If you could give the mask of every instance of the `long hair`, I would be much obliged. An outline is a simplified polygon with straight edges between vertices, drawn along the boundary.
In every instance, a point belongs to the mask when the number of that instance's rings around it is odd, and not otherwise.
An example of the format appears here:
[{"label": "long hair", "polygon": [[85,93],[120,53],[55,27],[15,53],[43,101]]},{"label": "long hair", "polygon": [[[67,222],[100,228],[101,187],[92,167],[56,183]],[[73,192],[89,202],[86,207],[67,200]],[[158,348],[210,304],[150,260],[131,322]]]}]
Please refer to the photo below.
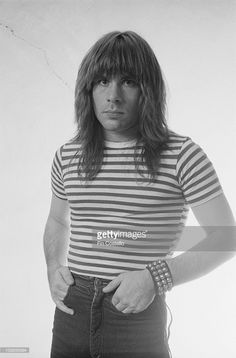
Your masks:
[{"label": "long hair", "polygon": [[139,165],[144,164],[148,169],[148,173],[154,178],[159,164],[161,151],[167,147],[167,143],[169,132],[167,126],[165,115],[166,103],[166,91],[161,69],[159,64],[153,51],[147,42],[139,35],[132,31],[118,32],[120,31],[114,31],[104,35],[94,44],[84,58],[79,69],[75,89],[75,119],[77,123],[77,133],[73,140],[80,143],[80,148],[78,158],[78,174],[84,173],[86,181],[94,179],[101,168],[103,159],[104,139],[103,129],[100,123],[96,118],[93,106],[92,92],[95,81],[100,75],[105,75],[109,77],[113,75],[124,74],[129,75],[136,81],[140,88],[141,92],[138,107],[139,114],[138,123],[137,148],[142,142],[141,160],[137,161],[137,150],[134,154],[134,162],[137,171],[142,175]]}]

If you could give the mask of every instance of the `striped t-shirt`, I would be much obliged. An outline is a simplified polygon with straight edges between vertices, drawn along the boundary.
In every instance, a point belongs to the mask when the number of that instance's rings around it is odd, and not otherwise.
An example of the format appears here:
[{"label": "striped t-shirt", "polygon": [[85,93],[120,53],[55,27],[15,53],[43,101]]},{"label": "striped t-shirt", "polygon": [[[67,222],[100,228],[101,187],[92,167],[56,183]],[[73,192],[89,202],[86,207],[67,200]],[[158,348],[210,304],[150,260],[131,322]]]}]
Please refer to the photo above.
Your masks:
[{"label": "striped t-shirt", "polygon": [[[193,142],[191,138],[171,132],[168,143],[168,148],[163,150],[156,178],[150,181],[148,176],[143,177],[136,171],[133,157],[136,141],[120,142],[113,142],[105,141],[104,153],[102,167],[95,179],[89,181],[88,186],[78,176],[77,169],[79,145],[77,142],[70,141],[60,147],[56,152],[53,160],[51,173],[53,193],[62,200],[67,200],[70,208],[70,241],[67,255],[68,265],[71,271],[79,274],[99,277],[107,279],[113,279],[122,272],[143,269],[148,262],[171,256],[178,241],[187,217],[189,207],[193,207],[208,201],[223,192],[216,173],[211,162],[200,146]],[[139,168],[147,175],[147,168],[143,165]],[[142,147],[138,147],[139,154]]]}]

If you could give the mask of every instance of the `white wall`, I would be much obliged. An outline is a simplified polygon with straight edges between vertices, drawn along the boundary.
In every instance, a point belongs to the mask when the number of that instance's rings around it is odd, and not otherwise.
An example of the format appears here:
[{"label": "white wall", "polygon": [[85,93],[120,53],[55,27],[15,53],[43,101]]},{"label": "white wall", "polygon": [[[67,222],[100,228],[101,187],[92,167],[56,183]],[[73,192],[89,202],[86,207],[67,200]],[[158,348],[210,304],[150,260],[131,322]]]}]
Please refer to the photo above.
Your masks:
[{"label": "white wall", "polygon": [[[132,0],[22,1],[0,1],[0,29],[1,57],[0,61],[1,177],[1,216],[0,293],[1,297],[0,314],[0,347],[30,346],[30,354],[21,354],[21,357],[41,358],[49,355],[54,307],[49,295],[42,245],[42,238],[50,201],[50,167],[55,150],[74,134],[75,128],[73,121],[73,92],[78,66],[88,48],[103,34],[109,31],[131,29],[143,36],[153,48],[164,72],[168,84],[169,122],[172,128],[180,133],[189,135],[204,148],[214,165],[234,213],[236,205],[234,153],[235,149],[235,75],[233,65],[235,61],[235,0],[141,0]],[[236,291],[234,283],[236,263],[235,258],[209,275],[176,288],[167,297],[174,317],[170,341],[173,358],[216,358],[224,356],[230,358],[236,355],[235,340],[235,307]],[[194,219],[190,216],[189,223],[194,223]],[[11,354],[1,355],[10,358]]]}]

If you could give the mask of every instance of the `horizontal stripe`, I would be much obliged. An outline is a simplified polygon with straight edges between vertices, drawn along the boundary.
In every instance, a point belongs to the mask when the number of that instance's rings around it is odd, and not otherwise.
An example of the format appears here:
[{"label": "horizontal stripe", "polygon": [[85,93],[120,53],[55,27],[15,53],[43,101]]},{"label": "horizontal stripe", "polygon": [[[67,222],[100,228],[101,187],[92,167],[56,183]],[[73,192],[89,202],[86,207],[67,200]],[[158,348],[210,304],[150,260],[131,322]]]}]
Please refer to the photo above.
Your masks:
[{"label": "horizontal stripe", "polygon": [[[117,276],[120,272],[144,268],[148,260],[158,257],[165,257],[172,254],[179,237],[187,218],[189,207],[199,205],[222,193],[222,189],[212,164],[206,154],[199,145],[193,142],[191,138],[171,132],[166,149],[160,154],[160,162],[155,178],[150,180],[147,169],[140,156],[142,145],[135,147],[135,141],[128,143],[106,142],[101,170],[95,178],[85,183],[82,177],[78,175],[78,161],[81,149],[77,143],[70,141],[59,148],[56,152],[52,163],[51,178],[52,190],[57,197],[64,200],[68,200],[71,214],[71,232],[68,256],[68,263],[71,270],[76,273],[112,279]],[[96,231],[104,232],[109,230],[135,233],[144,229],[148,232],[146,236],[135,240],[131,238],[123,238],[124,246],[105,247],[97,244]],[[140,165],[140,171],[138,174],[135,165],[134,154]]]},{"label": "horizontal stripe", "polygon": [[[93,189],[98,189],[105,190],[103,189],[122,190],[131,190],[132,188],[132,186],[110,185],[108,185],[104,183],[103,185],[92,185],[87,189],[95,190]],[[158,189],[158,191],[162,191],[166,190],[165,189],[149,187],[137,187],[136,186],[135,191],[151,191],[156,192]],[[72,185],[64,184],[65,188],[69,190],[70,189],[80,189],[80,188],[84,189],[84,185],[74,184],[76,185]],[[171,183],[168,183],[168,187],[179,189],[179,187],[178,186]],[[158,183],[160,185],[167,186],[167,183],[163,181],[159,180]],[[174,191],[172,190],[168,192],[170,192],[171,193]],[[164,191],[166,192],[167,192],[169,191]]]}]

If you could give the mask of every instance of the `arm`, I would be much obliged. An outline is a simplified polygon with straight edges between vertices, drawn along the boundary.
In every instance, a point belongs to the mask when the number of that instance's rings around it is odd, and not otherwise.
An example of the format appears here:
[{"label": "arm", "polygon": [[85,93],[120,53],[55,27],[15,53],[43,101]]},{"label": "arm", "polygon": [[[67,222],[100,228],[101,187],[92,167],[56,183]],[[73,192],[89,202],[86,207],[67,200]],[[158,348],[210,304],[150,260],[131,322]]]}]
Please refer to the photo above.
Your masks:
[{"label": "arm", "polygon": [[236,249],[235,222],[233,215],[226,198],[224,194],[222,194],[205,203],[192,208],[192,210],[201,227],[205,230],[206,236],[204,240],[203,240],[188,251],[176,257],[166,260],[172,274],[174,287],[175,286],[191,280],[196,279],[210,272],[226,261],[234,257]]},{"label": "arm", "polygon": [[[236,247],[236,243],[235,230],[225,230],[228,235],[226,238],[222,226],[235,228],[235,222],[230,207],[223,193],[205,203],[198,206],[192,209],[200,225],[204,228],[207,235],[205,239],[188,251],[176,257],[166,260],[172,273],[173,281],[174,286],[200,277],[208,273],[235,255]],[[137,313],[143,311],[152,302],[154,295],[154,287],[151,275],[147,269],[139,271],[135,271],[121,274],[107,285],[102,292],[110,292],[119,286],[116,292],[113,296],[112,303],[120,310],[124,313]]]},{"label": "arm", "polygon": [[46,259],[48,279],[52,298],[58,308],[67,313],[73,313],[73,311],[64,305],[63,300],[67,292],[69,285],[73,283],[73,278],[69,270],[65,265],[66,261],[66,255],[68,243],[69,231],[69,208],[67,200],[62,200],[58,198],[52,193],[51,206],[45,229],[43,238],[45,258]]}]

